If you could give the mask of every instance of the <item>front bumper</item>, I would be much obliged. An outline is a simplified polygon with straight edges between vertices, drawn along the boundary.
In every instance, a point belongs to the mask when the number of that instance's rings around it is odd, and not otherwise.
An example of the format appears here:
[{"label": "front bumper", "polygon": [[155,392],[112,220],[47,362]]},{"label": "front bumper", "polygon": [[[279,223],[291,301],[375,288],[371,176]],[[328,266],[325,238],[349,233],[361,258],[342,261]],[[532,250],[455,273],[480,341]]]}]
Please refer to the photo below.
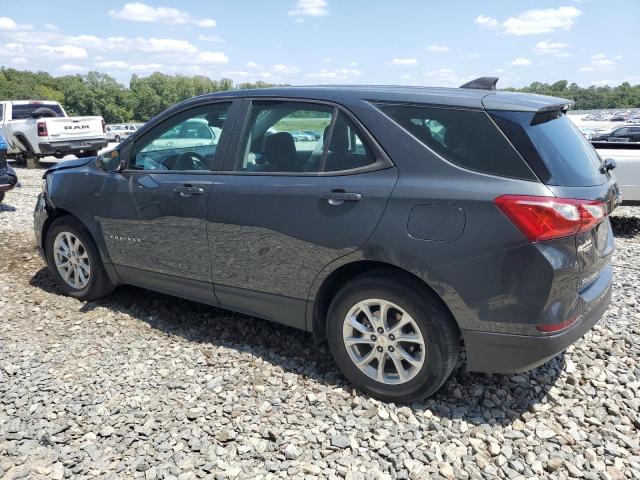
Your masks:
[{"label": "front bumper", "polygon": [[18,180],[17,175],[11,166],[7,166],[6,169],[0,170],[0,192],[6,192],[13,189],[16,185]]},{"label": "front bumper", "polygon": [[611,265],[607,265],[597,279],[580,294],[583,304],[583,313],[570,327],[556,334],[535,336],[506,334],[481,331],[463,330],[463,335],[467,356],[467,370],[488,373],[516,373],[530,370],[546,362],[560,353],[583,336],[598,322],[605,312],[610,302],[613,271]]},{"label": "front bumper", "polygon": [[43,240],[43,232],[44,226],[48,218],[48,213],[46,207],[46,201],[44,196],[41,192],[38,197],[34,211],[34,231],[38,250],[42,258],[46,261]]},{"label": "front bumper", "polygon": [[42,155],[64,155],[72,153],[94,151],[107,147],[108,143],[106,138],[100,138],[98,139],[87,139],[70,141],[43,143],[38,143],[39,149]]}]

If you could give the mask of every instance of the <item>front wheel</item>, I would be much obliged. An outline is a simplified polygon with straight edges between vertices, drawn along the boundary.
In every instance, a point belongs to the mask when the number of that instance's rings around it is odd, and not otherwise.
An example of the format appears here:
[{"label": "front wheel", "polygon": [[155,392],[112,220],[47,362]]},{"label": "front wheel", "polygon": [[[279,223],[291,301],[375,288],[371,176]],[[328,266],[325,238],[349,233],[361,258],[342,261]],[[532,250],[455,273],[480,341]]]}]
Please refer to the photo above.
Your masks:
[{"label": "front wheel", "polygon": [[46,237],[46,256],[48,265],[58,285],[67,295],[84,300],[93,300],[108,294],[114,287],[111,283],[105,271],[97,248],[86,228],[77,220],[69,215],[57,219],[51,224]]},{"label": "front wheel", "polygon": [[346,285],[335,297],[330,307],[327,325],[327,336],[332,355],[344,375],[360,389],[382,400],[398,402],[408,402],[421,400],[436,392],[449,376],[457,361],[460,341],[459,333],[454,320],[438,298],[420,284],[395,273],[387,271],[358,277]]}]

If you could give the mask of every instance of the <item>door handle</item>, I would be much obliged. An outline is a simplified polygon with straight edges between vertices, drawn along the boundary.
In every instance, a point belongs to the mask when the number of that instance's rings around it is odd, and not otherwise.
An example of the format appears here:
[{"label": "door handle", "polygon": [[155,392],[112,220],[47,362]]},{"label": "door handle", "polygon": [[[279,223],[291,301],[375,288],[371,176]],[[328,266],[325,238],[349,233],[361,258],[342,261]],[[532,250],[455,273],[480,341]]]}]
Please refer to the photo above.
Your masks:
[{"label": "door handle", "polygon": [[354,202],[361,200],[362,196],[360,193],[348,192],[343,191],[345,190],[335,190],[321,194],[321,198],[328,201],[329,204],[334,205],[342,205],[345,201]]},{"label": "door handle", "polygon": [[204,189],[200,187],[196,187],[191,185],[181,185],[183,186],[174,187],[174,192],[179,194],[183,197],[188,197],[192,195],[200,195],[204,193]]}]

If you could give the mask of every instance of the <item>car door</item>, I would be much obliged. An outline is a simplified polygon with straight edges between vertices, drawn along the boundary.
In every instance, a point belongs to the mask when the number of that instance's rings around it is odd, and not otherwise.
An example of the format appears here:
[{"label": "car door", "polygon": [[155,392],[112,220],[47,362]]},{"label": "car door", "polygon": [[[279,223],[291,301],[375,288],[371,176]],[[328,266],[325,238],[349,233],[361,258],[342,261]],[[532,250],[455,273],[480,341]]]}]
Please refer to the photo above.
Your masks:
[{"label": "car door", "polygon": [[[397,170],[353,116],[333,105],[300,101],[279,101],[245,100],[242,109],[244,122],[235,122],[232,145],[228,150],[224,171],[216,176],[215,185],[207,206],[207,225],[212,254],[213,279],[220,306],[305,329],[305,308],[311,284],[319,272],[332,261],[363,246],[373,231],[382,214],[397,178]],[[292,131],[313,130],[319,139],[294,137]]]},{"label": "car door", "polygon": [[624,128],[620,128],[611,133],[610,141],[615,142],[628,142],[628,140],[629,128],[625,127]]},{"label": "car door", "polygon": [[106,203],[99,220],[108,252],[118,274],[124,282],[142,286],[210,303],[216,303],[211,282],[211,263],[205,223],[207,200],[214,181],[212,171],[221,160],[226,143],[224,133],[218,142],[180,142],[176,145],[167,145],[164,139],[169,131],[189,129],[193,123],[208,128],[213,125],[229,132],[234,105],[229,101],[211,103],[182,110],[162,120],[122,150],[122,157],[128,166],[124,171],[114,174],[101,193]]}]

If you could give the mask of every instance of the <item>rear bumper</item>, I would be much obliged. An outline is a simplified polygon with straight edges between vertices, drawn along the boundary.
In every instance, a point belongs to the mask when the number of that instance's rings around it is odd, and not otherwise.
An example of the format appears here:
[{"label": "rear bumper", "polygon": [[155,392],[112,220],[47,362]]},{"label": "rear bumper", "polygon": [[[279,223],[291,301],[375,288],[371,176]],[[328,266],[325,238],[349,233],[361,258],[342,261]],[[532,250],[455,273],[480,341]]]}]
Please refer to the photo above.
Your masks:
[{"label": "rear bumper", "polygon": [[14,171],[11,167],[7,166],[8,168],[0,170],[0,192],[6,192],[13,189],[17,183],[18,179]]},{"label": "rear bumper", "polygon": [[530,370],[546,362],[560,353],[583,336],[598,322],[605,312],[611,300],[612,266],[608,265],[594,282],[580,294],[583,304],[583,312],[579,319],[564,331],[551,335],[529,336],[467,330],[462,332],[467,353],[467,370],[488,373],[514,373]]},{"label": "rear bumper", "polygon": [[107,146],[108,144],[106,137],[105,138],[91,139],[57,142],[44,142],[38,144],[41,155],[62,155],[84,151],[84,152],[89,151],[99,150]]}]

